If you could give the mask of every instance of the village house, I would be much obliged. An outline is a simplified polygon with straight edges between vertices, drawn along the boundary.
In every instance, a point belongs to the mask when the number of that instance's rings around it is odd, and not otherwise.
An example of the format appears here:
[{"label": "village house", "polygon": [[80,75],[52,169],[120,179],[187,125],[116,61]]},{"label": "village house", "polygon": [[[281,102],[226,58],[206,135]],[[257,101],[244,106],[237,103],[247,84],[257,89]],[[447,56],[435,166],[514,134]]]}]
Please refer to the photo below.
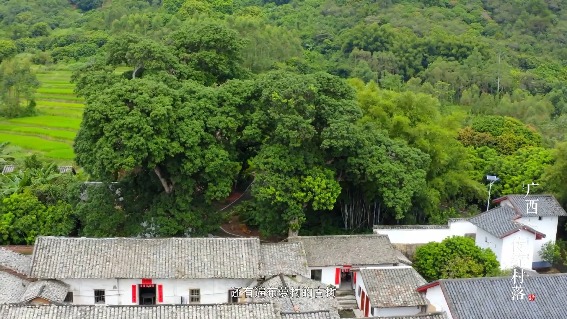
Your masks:
[{"label": "village house", "polygon": [[450,219],[447,226],[439,225],[383,226],[375,226],[373,231],[377,234],[387,235],[393,244],[424,244],[428,242],[440,242],[446,238],[453,236],[467,236],[474,237],[477,246],[483,248],[490,248],[496,255],[502,269],[509,269],[514,266],[518,266],[535,269],[550,267],[548,263],[541,258],[540,253],[542,246],[548,242],[556,240],[559,217],[567,216],[567,213],[552,195],[509,195],[493,200],[499,206],[468,219]]},{"label": "village house", "polygon": [[324,284],[329,285],[333,285],[339,288],[343,287],[353,289],[355,280],[353,270],[366,267],[378,267],[397,266],[401,262],[397,252],[392,246],[387,236],[379,235],[339,235],[335,236],[304,236],[292,237],[288,239],[291,242],[301,242],[305,250],[311,278]]},{"label": "village house", "polygon": [[286,242],[281,243],[261,244],[260,247],[261,262],[260,267],[260,272],[263,279],[277,275],[300,275],[308,277],[310,276],[310,271],[308,267],[305,250],[304,250],[301,242],[294,242],[290,243]]},{"label": "village house", "polygon": [[417,288],[427,283],[412,267],[403,266],[401,267],[375,268],[363,268],[356,271],[358,280],[356,282],[356,299],[365,317],[377,316],[379,317],[402,316],[407,316],[427,313],[428,302],[423,294],[417,292]]},{"label": "village house", "polygon": [[153,319],[245,319],[281,319],[282,317],[274,308],[272,304],[268,303],[261,304],[226,304],[204,305],[158,305],[150,307],[132,306],[69,305],[55,306],[57,305],[45,306],[0,305],[0,318],[5,319],[65,319],[69,318],[92,319],[132,319],[136,318]]},{"label": "village house", "polygon": [[29,304],[39,304],[60,303],[64,301],[68,291],[68,286],[61,282],[48,280],[42,280],[38,281],[33,278],[29,277],[29,268],[31,260],[29,256],[22,255],[0,247],[0,304],[16,303]]},{"label": "village house", "polygon": [[258,238],[178,238],[156,239],[124,238],[74,238],[38,237],[34,249],[34,255],[31,267],[31,276],[39,279],[50,280],[59,280],[70,286],[67,302],[82,305],[98,304],[117,305],[144,305],[198,303],[208,304],[217,303],[237,303],[239,298],[234,296],[234,287],[246,287],[260,277],[260,243]]},{"label": "village house", "polygon": [[419,287],[418,291],[424,293],[435,309],[445,311],[449,319],[492,319],[511,318],[534,319],[566,319],[567,307],[567,295],[564,290],[567,285],[567,274],[557,274],[541,275],[525,272],[516,272],[516,276],[461,279],[442,279]]},{"label": "village house", "polygon": [[349,235],[327,236],[298,236],[289,238],[289,242],[301,242],[305,251],[311,279],[337,288],[336,297],[340,309],[359,309],[362,305],[355,295],[355,290],[357,278],[357,271],[364,268],[390,267],[411,264],[402,254],[393,248],[387,236],[373,234],[375,235]]},{"label": "village house", "polygon": [[498,204],[502,207],[510,207],[516,211],[515,221],[533,229],[545,236],[543,238],[532,241],[533,245],[531,248],[533,258],[530,265],[532,269],[544,268],[551,266],[541,258],[539,253],[543,245],[549,242],[556,241],[557,237],[558,223],[559,217],[567,216],[567,213],[553,195],[509,195],[494,200],[493,202]]}]

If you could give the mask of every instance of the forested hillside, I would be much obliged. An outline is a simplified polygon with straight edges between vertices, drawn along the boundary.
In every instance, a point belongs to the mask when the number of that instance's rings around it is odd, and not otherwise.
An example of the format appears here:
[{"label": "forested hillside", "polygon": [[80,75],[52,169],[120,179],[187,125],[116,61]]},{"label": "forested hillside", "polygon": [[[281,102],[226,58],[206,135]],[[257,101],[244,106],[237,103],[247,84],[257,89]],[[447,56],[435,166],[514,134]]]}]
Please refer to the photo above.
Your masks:
[{"label": "forested hillside", "polygon": [[[85,171],[77,177],[56,175],[36,181],[31,177],[54,167],[18,156],[34,148],[21,143],[20,150],[0,154],[5,163],[20,163],[27,171],[1,178],[0,243],[24,243],[38,234],[101,236],[129,236],[143,233],[157,236],[202,235],[215,230],[225,217],[225,199],[238,191],[249,195],[228,210],[269,236],[293,232],[312,234],[368,231],[375,224],[441,224],[453,217],[466,217],[486,209],[487,194],[486,174],[497,175],[501,180],[492,187],[492,199],[509,193],[525,193],[524,183],[539,183],[531,192],[554,194],[567,205],[567,13],[566,0],[371,1],[363,0],[148,0],[0,0],[0,117],[0,140],[17,146],[15,123],[30,123],[64,102],[70,113],[85,110],[73,144],[76,164]],[[72,72],[76,97],[43,80],[36,72]],[[8,221],[28,214],[29,209],[46,225],[65,225],[31,230],[25,236]],[[110,183],[111,187],[88,187],[88,196],[78,197],[84,179]],[[41,133],[68,117],[49,117],[50,127],[32,129]],[[66,96],[42,101],[47,93]],[[55,199],[46,189],[66,195]]]}]

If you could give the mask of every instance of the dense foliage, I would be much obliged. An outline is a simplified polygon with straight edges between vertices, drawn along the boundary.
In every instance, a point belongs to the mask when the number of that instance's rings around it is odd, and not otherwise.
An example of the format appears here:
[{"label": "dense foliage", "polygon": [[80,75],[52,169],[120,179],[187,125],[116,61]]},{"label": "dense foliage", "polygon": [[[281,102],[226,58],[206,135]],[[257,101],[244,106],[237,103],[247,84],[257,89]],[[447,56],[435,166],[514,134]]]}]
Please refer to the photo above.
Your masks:
[{"label": "dense foliage", "polygon": [[414,259],[413,266],[426,280],[430,282],[443,278],[464,278],[487,277],[493,276],[500,273],[500,266],[496,256],[490,249],[482,249],[476,246],[474,239],[467,237],[461,237],[456,236],[444,239],[442,242],[432,242],[419,247],[416,251]]},{"label": "dense foliage", "polygon": [[[5,116],[33,115],[33,93],[37,85],[26,59],[48,67],[54,63],[74,68],[78,94],[87,101],[83,121],[75,142],[76,162],[95,180],[103,182],[102,186],[88,186],[86,200],[73,202],[73,231],[88,236],[170,235],[202,235],[215,230],[223,218],[216,207],[234,191],[250,187],[249,200],[239,210],[241,217],[267,234],[368,231],[374,224],[444,224],[448,218],[470,216],[486,206],[485,174],[497,175],[501,181],[493,185],[491,197],[524,192],[523,185],[534,181],[541,185],[531,192],[552,192],[567,205],[567,159],[566,38],[566,0],[493,1],[374,1],[310,0],[306,1],[84,0],[0,0],[0,105]],[[1,196],[11,206],[28,201],[29,216],[40,216],[52,207],[31,190],[22,189]],[[7,237],[24,243],[32,235],[11,235]],[[53,220],[64,217],[58,209],[52,208]],[[58,231],[69,232],[64,224]]]}]

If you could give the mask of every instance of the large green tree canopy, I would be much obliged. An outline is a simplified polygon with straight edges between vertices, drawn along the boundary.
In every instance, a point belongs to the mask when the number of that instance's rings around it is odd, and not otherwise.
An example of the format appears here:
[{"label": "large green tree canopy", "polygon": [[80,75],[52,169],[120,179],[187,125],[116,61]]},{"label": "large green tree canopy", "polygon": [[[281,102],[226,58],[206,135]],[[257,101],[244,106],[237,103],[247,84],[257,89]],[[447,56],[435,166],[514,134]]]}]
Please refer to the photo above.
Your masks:
[{"label": "large green tree canopy", "polygon": [[[207,25],[203,27],[182,29],[162,44],[128,34],[108,41],[106,57],[98,60],[115,65],[126,64],[133,70],[120,75],[112,69],[96,62],[76,72],[77,92],[86,98],[86,106],[83,121],[75,142],[77,161],[86,171],[102,181],[122,181],[125,201],[119,205],[126,216],[138,216],[143,225],[159,235],[177,235],[187,232],[206,233],[219,217],[211,211],[210,204],[228,196],[239,176],[251,176],[255,182],[252,188],[255,205],[255,217],[264,232],[280,233],[289,228],[295,234],[309,214],[335,209],[338,199],[348,202],[361,201],[374,206],[379,202],[384,203],[383,211],[400,220],[411,206],[412,199],[424,186],[429,156],[401,141],[390,140],[388,132],[375,125],[359,122],[362,112],[355,99],[354,90],[340,78],[323,73],[299,75],[284,71],[275,71],[247,80],[234,79],[246,75],[237,63],[241,48],[231,30]],[[365,215],[343,209],[347,227],[364,219]],[[126,200],[130,195],[133,202]]]}]

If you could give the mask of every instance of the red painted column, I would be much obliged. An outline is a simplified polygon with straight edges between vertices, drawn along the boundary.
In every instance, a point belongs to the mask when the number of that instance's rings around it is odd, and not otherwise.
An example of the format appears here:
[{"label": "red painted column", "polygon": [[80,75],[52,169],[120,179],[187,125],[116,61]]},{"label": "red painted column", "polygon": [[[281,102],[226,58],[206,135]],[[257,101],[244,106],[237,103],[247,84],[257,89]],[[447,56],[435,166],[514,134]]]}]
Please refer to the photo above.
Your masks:
[{"label": "red painted column", "polygon": [[340,268],[336,268],[335,279],[335,283],[336,285],[340,285],[341,271],[341,269]]},{"label": "red painted column", "polygon": [[368,317],[369,315],[369,310],[370,306],[369,303],[369,299],[366,295],[365,311],[365,317]]},{"label": "red painted column", "polygon": [[132,285],[132,303],[136,303],[137,301],[137,297],[136,299],[137,293],[137,285]]},{"label": "red painted column", "polygon": [[353,283],[356,284],[356,280],[357,276],[356,278],[357,273],[355,272],[353,272]]},{"label": "red painted column", "polygon": [[163,301],[163,285],[158,285],[158,302],[162,303]]},{"label": "red painted column", "polygon": [[365,301],[366,295],[364,290],[362,290],[360,301],[360,308],[363,312],[365,308]]}]

